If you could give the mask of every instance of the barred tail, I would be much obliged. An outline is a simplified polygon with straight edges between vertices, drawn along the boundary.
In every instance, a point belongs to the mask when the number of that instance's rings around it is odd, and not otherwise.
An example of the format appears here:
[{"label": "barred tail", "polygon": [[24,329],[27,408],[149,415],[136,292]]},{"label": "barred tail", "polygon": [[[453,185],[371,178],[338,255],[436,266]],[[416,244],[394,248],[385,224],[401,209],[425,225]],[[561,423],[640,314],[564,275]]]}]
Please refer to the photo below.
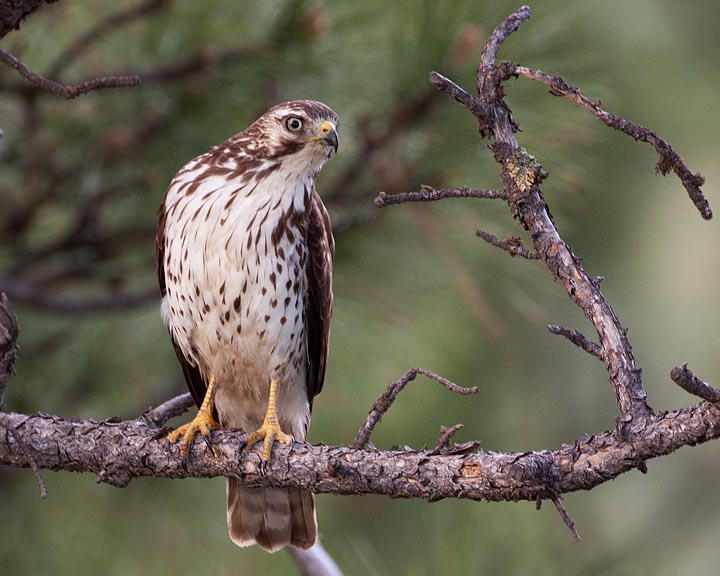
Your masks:
[{"label": "barred tail", "polygon": [[274,552],[288,545],[304,549],[311,547],[316,542],[317,528],[314,500],[314,495],[310,492],[296,488],[249,488],[242,486],[236,478],[227,478],[227,518],[230,537],[235,544],[244,547],[256,544],[268,552]]}]

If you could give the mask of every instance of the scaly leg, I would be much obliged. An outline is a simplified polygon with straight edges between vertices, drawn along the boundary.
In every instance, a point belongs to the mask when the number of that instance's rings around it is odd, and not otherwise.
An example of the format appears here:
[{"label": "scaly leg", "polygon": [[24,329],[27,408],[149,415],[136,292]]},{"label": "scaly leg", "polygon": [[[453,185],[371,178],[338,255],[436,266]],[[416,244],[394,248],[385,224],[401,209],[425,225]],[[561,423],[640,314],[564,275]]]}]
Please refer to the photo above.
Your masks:
[{"label": "scaly leg", "polygon": [[273,442],[276,440],[284,444],[290,444],[294,441],[292,436],[283,432],[280,427],[277,417],[277,413],[278,391],[279,383],[278,379],[274,378],[271,380],[267,411],[261,428],[248,435],[245,440],[246,447],[248,449],[261,440],[264,440],[263,450],[261,456],[262,470],[265,471],[270,458]]},{"label": "scaly leg", "polygon": [[221,429],[220,424],[215,421],[212,414],[213,410],[216,385],[215,375],[211,375],[203,401],[196,416],[192,421],[181,426],[169,433],[167,437],[170,443],[175,443],[182,437],[180,450],[183,466],[186,466],[187,461],[195,436],[198,432],[202,435],[208,448],[212,451],[211,438],[211,429]]}]

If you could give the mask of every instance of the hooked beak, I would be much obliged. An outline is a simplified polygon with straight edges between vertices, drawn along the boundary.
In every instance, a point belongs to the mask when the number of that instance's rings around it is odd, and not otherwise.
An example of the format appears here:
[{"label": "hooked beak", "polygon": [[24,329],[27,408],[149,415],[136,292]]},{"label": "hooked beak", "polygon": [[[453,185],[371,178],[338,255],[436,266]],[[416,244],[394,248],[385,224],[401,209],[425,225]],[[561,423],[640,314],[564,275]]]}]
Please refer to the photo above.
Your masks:
[{"label": "hooked beak", "polygon": [[333,147],[335,153],[337,153],[339,142],[338,136],[335,125],[331,122],[326,120],[322,122],[317,138],[318,139]]}]

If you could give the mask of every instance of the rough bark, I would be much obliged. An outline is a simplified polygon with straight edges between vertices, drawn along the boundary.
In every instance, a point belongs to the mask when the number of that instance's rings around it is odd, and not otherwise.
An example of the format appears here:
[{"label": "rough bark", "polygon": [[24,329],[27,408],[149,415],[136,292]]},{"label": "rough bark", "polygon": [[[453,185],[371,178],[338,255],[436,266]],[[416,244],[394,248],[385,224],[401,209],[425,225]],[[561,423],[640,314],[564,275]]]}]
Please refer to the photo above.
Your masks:
[{"label": "rough bark", "polygon": [[383,450],[297,443],[293,448],[276,444],[266,476],[261,473],[259,452],[238,452],[245,434],[240,431],[218,431],[213,433],[213,456],[201,442],[196,442],[187,469],[183,469],[177,448],[158,436],[164,430],[145,417],[134,420],[76,421],[45,414],[31,415],[0,413],[0,463],[14,466],[97,474],[98,481],[124,488],[133,478],[146,477],[182,478],[194,477],[236,476],[249,486],[298,486],[315,492],[343,495],[377,494],[395,498],[420,498],[431,501],[449,498],[498,501],[553,499],[559,494],[592,488],[634,468],[645,470],[646,460],[720,437],[720,408],[706,401],[692,407],[650,416],[631,440],[624,440],[613,430],[582,438],[558,449],[523,453],[469,452],[462,446],[441,454],[431,450]]}]

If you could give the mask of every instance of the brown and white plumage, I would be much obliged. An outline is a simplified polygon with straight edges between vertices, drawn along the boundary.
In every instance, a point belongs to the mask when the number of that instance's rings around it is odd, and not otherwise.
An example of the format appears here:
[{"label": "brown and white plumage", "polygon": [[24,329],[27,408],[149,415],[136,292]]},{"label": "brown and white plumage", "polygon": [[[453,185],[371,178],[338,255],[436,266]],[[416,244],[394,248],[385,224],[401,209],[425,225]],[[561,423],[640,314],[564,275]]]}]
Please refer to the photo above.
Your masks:
[{"label": "brown and white plumage", "polygon": [[[271,379],[278,382],[277,418],[280,428],[300,440],[305,440],[313,398],[321,390],[325,376],[332,305],[332,266],[334,247],[328,214],[314,187],[316,175],[337,147],[337,115],[324,104],[312,101],[294,101],[274,107],[244,131],[186,164],[173,179],[160,210],[156,253],[163,314],[189,389],[199,407],[212,377],[215,383],[214,407],[222,426],[252,431],[264,425]],[[243,488],[236,479],[227,479],[228,526],[232,540],[242,547],[256,543],[271,552],[291,544],[305,549],[314,543],[317,532],[313,494],[297,489]]]}]

